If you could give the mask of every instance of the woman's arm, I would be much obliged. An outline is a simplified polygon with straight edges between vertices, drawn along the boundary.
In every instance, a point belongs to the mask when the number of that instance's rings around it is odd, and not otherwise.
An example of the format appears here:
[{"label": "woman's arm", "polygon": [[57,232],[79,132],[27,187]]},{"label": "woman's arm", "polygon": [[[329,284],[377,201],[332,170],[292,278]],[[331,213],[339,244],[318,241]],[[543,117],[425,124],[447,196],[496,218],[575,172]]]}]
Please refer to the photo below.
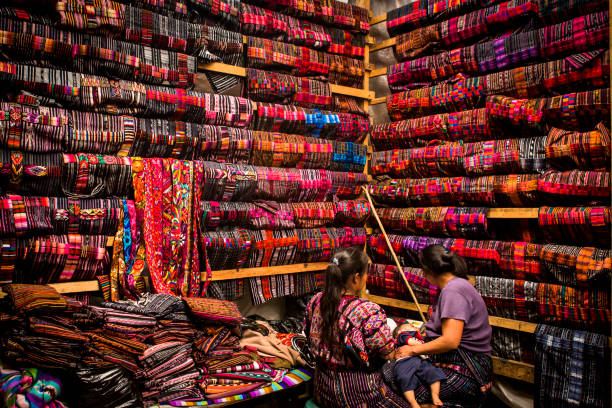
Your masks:
[{"label": "woman's arm", "polygon": [[464,326],[464,322],[462,320],[446,318],[442,320],[442,335],[433,341],[422,344],[411,346],[403,346],[397,349],[396,356],[398,358],[406,357],[423,354],[441,354],[458,348],[461,340]]}]

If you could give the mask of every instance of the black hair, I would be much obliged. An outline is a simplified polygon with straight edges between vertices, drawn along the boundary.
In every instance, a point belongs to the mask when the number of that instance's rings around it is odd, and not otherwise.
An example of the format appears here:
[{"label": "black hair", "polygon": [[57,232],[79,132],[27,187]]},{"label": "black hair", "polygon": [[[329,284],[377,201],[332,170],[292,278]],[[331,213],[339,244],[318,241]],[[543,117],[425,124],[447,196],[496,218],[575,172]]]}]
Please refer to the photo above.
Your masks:
[{"label": "black hair", "polygon": [[435,276],[438,276],[448,272],[456,276],[468,280],[468,270],[467,265],[463,257],[453,252],[448,251],[442,245],[430,245],[423,249],[420,254],[420,261],[423,268],[428,273]]},{"label": "black hair", "polygon": [[325,285],[321,300],[320,312],[322,320],[321,329],[321,339],[323,343],[330,345],[334,343],[334,334],[339,312],[338,309],[342,298],[342,294],[346,283],[350,277],[356,274],[360,276],[366,273],[368,264],[368,256],[358,247],[350,247],[334,254],[332,261],[326,269],[325,278]]}]

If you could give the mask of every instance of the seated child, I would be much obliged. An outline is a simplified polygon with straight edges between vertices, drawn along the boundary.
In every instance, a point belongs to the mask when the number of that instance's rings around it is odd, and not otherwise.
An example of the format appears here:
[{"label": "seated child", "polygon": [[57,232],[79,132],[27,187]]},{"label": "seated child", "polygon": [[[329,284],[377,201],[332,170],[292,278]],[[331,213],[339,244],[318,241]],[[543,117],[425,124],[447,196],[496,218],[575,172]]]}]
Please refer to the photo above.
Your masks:
[{"label": "seated child", "polygon": [[[445,375],[440,369],[435,367],[424,357],[413,356],[402,358],[397,360],[393,371],[395,379],[407,401],[409,402],[412,408],[418,408],[420,407],[416,400],[414,390],[422,386],[430,386],[433,404],[437,406],[442,406],[443,404],[439,397],[440,387],[440,381],[446,379]],[[424,341],[419,332],[414,330],[414,326],[407,324],[402,324],[395,328],[393,334],[397,341],[397,346],[422,344]]]}]

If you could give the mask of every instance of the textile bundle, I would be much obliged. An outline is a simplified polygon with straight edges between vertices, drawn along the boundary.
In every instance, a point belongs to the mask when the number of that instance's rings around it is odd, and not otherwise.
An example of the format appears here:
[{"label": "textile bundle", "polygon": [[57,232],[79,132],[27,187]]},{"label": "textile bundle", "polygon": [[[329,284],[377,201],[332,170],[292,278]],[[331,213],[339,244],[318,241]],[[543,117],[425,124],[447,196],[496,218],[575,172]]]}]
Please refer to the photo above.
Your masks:
[{"label": "textile bundle", "polygon": [[415,30],[398,36],[396,41],[395,52],[398,60],[404,60],[422,55],[439,45],[446,47],[465,41],[475,40],[486,35],[489,31],[490,27],[516,24],[518,20],[527,21],[537,16],[538,8],[538,2],[534,0],[514,0],[486,7],[427,26]]},{"label": "textile bundle", "polygon": [[590,50],[607,44],[609,27],[608,10],[575,18],[562,23],[535,30],[510,35],[504,38],[492,40],[465,47],[414,59],[387,67],[387,78],[392,92],[397,92],[427,85],[461,73],[465,75],[475,75],[509,68],[544,58],[549,58],[571,51],[575,53]]},{"label": "textile bundle", "polygon": [[383,208],[378,211],[381,221],[386,228],[393,230],[411,233],[418,233],[470,238],[486,238],[489,234],[487,230],[487,208],[453,207],[412,207],[408,208]]},{"label": "textile bundle", "polygon": [[[307,380],[311,374],[307,371],[289,371],[296,363],[279,357],[272,359],[265,353],[260,353],[253,346],[266,344],[245,338],[240,344],[237,326],[243,319],[233,303],[211,299],[191,298],[186,302],[175,296],[160,294],[147,294],[136,300],[104,303],[100,306],[87,306],[60,295],[51,287],[27,285],[9,285],[5,288],[9,296],[11,310],[5,314],[11,318],[2,320],[2,361],[20,364],[34,364],[40,367],[67,369],[73,369],[80,382],[84,383],[84,391],[74,390],[75,399],[82,392],[90,392],[92,377],[100,376],[98,381],[103,383],[105,378],[113,378],[117,382],[99,397],[107,403],[128,399],[144,405],[170,403],[180,406],[195,400],[204,405],[213,399],[228,398],[248,392],[268,392],[265,387],[274,381],[285,382],[285,387],[300,382],[294,375]],[[32,404],[43,407],[64,407],[56,398],[59,394],[61,383],[35,370],[26,370],[21,373],[2,370],[0,383],[9,404],[15,398],[25,398]],[[291,347],[278,343],[274,343],[281,356],[298,355]],[[22,380],[18,389],[13,386],[18,374]],[[273,368],[267,364],[284,365],[285,369]],[[133,376],[123,375],[120,366]],[[92,407],[105,403],[91,401]],[[142,393],[133,385],[137,380]],[[84,400],[91,400],[91,396],[85,396]]]},{"label": "textile bundle", "polygon": [[393,94],[387,98],[387,108],[391,119],[397,120],[441,112],[453,112],[461,110],[479,108],[488,95],[502,95],[520,98],[533,98],[552,91],[561,92],[572,92],[577,84],[599,88],[607,86],[607,79],[610,75],[609,50],[597,49],[571,55],[565,58],[516,68],[479,76],[469,77],[459,74],[450,81]]},{"label": "textile bundle", "polygon": [[[414,267],[420,266],[419,253],[426,245],[438,244],[464,257],[470,269],[470,273],[476,275],[501,276],[509,278],[539,281],[584,287],[588,284],[609,280],[610,250],[592,247],[567,246],[554,244],[537,244],[525,242],[516,242],[493,240],[476,240],[445,238],[436,238],[424,236],[405,236],[390,234],[390,239],[403,265]],[[380,235],[375,233],[368,238],[368,250],[374,261],[387,263],[392,259]]]},{"label": "textile bundle", "polygon": [[609,203],[610,189],[609,172],[573,170],[562,172],[551,169],[541,174],[527,174],[472,177],[443,177],[420,179],[392,179],[368,186],[369,192],[378,202],[399,205],[413,206],[442,205],[485,205],[491,207],[520,206],[536,206],[542,203],[575,205],[580,204],[596,205]]},{"label": "textile bundle", "polygon": [[606,120],[610,112],[609,89],[598,90],[562,95],[550,98],[518,99],[497,95],[487,96],[485,108],[425,116],[375,125],[372,130],[372,139],[377,149],[404,148],[423,146],[435,140],[444,140],[451,141],[462,140],[468,142],[481,141],[493,138],[511,137],[516,125],[535,134],[542,134],[550,131],[554,123],[565,129],[585,129],[581,124],[589,123],[587,130],[593,128],[592,123],[602,119]]},{"label": "textile bundle", "polygon": [[388,174],[392,176],[403,177],[425,177],[448,176],[479,176],[497,174],[530,173],[540,172],[547,169],[548,164],[545,158],[545,148],[547,136],[529,138],[496,140],[463,144],[455,142],[419,148],[415,148],[402,150],[398,149],[374,152],[372,159],[372,174],[377,175]]},{"label": "textile bundle", "polygon": [[23,406],[42,408],[63,408],[66,406],[57,399],[61,394],[62,384],[59,380],[35,368],[29,368],[21,370],[0,369],[0,387],[3,397],[2,401],[4,406],[10,408],[15,408]]}]

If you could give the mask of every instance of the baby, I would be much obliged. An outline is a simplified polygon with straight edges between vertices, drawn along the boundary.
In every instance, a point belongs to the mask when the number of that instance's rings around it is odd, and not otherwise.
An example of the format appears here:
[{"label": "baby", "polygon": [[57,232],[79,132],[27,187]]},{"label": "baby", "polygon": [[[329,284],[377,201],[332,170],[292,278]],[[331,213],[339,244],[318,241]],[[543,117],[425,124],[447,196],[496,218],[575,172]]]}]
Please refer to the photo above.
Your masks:
[{"label": "baby", "polygon": [[[446,379],[445,375],[440,369],[435,367],[428,361],[421,357],[414,356],[402,358],[397,360],[393,372],[395,379],[407,401],[409,402],[412,408],[418,408],[420,407],[416,400],[414,390],[422,386],[430,386],[433,404],[437,406],[444,406],[439,397],[440,387],[440,381]],[[411,324],[402,324],[395,328],[393,334],[397,341],[397,346],[410,345],[415,345],[424,343],[423,339]]]}]

